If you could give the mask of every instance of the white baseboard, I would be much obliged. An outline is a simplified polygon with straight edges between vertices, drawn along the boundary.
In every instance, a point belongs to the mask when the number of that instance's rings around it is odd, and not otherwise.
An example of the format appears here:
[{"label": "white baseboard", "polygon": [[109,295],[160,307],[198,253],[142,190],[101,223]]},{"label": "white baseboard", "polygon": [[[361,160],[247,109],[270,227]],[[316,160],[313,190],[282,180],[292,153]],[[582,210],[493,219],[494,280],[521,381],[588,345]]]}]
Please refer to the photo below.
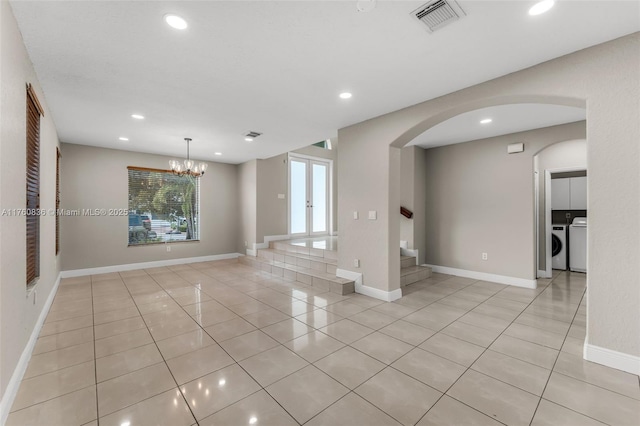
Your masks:
[{"label": "white baseboard", "polygon": [[600,364],[636,375],[640,375],[640,357],[627,354],[589,344],[585,341],[583,352],[583,356],[585,360]]},{"label": "white baseboard", "polygon": [[336,276],[339,277],[355,281],[355,292],[361,294],[381,300],[389,302],[402,298],[402,293],[401,289],[397,289],[390,292],[363,285],[362,273],[359,273],[342,269],[336,269]]},{"label": "white baseboard", "polygon": [[101,267],[61,271],[61,278],[66,278],[115,272],[152,268],[182,264],[203,262],[230,259],[236,258],[243,255],[239,253],[228,253],[224,254],[196,257],[171,259],[148,262],[116,265]]},{"label": "white baseboard", "polygon": [[425,264],[424,266],[428,266],[431,267],[433,272],[475,279],[526,288],[533,289],[537,289],[537,280],[533,280],[507,276],[493,274],[467,270],[460,269],[436,265]]},{"label": "white baseboard", "polygon": [[35,324],[28,341],[13,372],[6,389],[0,402],[0,425],[4,425],[8,417],[10,410],[18,391],[21,382],[25,373],[43,324],[47,316],[56,294],[61,280],[61,273],[59,273],[55,282]]},{"label": "white baseboard", "polygon": [[402,248],[401,246],[401,255],[404,256],[410,256],[415,257],[416,261],[416,265],[418,265],[419,260],[419,250],[417,249],[412,249]]}]

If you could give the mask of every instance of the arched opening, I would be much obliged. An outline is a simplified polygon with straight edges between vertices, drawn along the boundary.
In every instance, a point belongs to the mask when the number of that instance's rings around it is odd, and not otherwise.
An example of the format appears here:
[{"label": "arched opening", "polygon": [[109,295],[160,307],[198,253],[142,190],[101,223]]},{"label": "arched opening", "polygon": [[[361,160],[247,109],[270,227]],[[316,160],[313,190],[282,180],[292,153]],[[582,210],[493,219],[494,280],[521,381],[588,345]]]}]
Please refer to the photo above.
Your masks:
[{"label": "arched opening", "polygon": [[[542,96],[511,96],[499,98],[489,98],[455,106],[426,118],[403,133],[391,143],[391,150],[399,150],[402,155],[390,155],[390,188],[404,188],[407,183],[407,166],[399,163],[406,149],[423,135],[447,122],[453,122],[461,116],[495,107],[515,109],[523,105],[537,105],[539,109],[549,108],[555,114],[563,108],[581,113],[567,116],[566,120],[532,123],[524,120],[521,128],[512,128],[509,133],[472,137],[437,146],[438,156],[427,154],[426,172],[418,172],[419,160],[417,160],[413,184],[415,193],[425,189],[428,200],[423,215],[415,215],[412,225],[416,242],[421,232],[427,233],[423,246],[409,244],[409,248],[420,252],[420,258],[435,271],[535,289],[538,267],[536,200],[535,196],[536,180],[533,157],[547,147],[568,139],[580,139],[586,137],[585,101],[579,99]],[[396,214],[397,219],[390,224],[390,236],[396,233],[403,242],[407,240],[406,220]],[[506,154],[509,141],[524,143],[524,152],[513,155]],[[439,179],[433,186],[418,179]],[[492,150],[491,154],[485,154],[482,150]],[[437,152],[427,147],[427,153]],[[582,123],[571,126],[566,123]],[[417,157],[424,154],[412,153]]]}]

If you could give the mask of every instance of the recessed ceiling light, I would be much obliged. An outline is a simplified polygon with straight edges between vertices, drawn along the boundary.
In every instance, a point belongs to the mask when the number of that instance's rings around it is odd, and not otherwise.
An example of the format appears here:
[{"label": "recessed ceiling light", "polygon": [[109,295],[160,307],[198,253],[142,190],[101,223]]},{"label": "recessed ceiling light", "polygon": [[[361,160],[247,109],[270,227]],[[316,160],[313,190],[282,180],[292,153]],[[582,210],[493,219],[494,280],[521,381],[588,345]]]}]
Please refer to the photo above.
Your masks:
[{"label": "recessed ceiling light", "polygon": [[221,152],[215,152],[214,155],[219,156],[223,155],[222,154]]},{"label": "recessed ceiling light", "polygon": [[492,122],[492,119],[490,118],[485,118],[487,119],[483,119],[479,122],[482,124],[487,124]]},{"label": "recessed ceiling light", "polygon": [[342,92],[344,93],[340,93],[339,96],[342,99],[348,99],[352,97],[352,93],[348,92]]},{"label": "recessed ceiling light", "polygon": [[188,26],[187,22],[181,17],[176,15],[170,14],[168,14],[164,16],[164,18],[165,22],[170,26],[175,29],[182,30],[186,29]]},{"label": "recessed ceiling light", "polygon": [[122,141],[129,141],[129,138],[125,137],[119,137],[119,140]]},{"label": "recessed ceiling light", "polygon": [[137,114],[132,114],[131,117],[135,119],[141,120],[145,118],[143,115]]},{"label": "recessed ceiling light", "polygon": [[253,138],[249,137],[245,137],[244,140],[248,142],[252,142],[253,140]]},{"label": "recessed ceiling light", "polygon": [[544,0],[537,3],[530,8],[528,13],[532,16],[539,15],[544,13],[548,11],[554,6],[555,2],[554,0]]}]

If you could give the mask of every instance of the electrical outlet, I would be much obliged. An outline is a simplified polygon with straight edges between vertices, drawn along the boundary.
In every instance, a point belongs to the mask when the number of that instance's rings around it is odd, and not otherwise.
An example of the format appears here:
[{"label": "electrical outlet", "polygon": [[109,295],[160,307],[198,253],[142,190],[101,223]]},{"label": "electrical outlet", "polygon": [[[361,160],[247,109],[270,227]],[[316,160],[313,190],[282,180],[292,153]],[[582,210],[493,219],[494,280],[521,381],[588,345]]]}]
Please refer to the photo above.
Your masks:
[{"label": "electrical outlet", "polygon": [[354,211],[353,214],[353,218],[354,220],[358,220],[359,218],[359,216],[358,211]]},{"label": "electrical outlet", "polygon": [[166,246],[166,250],[167,252],[171,252],[171,247],[168,243]]},{"label": "electrical outlet", "polygon": [[488,253],[484,253],[483,251],[482,255],[482,259],[483,261],[487,261],[488,259]]},{"label": "electrical outlet", "polygon": [[377,211],[369,211],[368,214],[368,219],[371,220],[376,220],[377,218]]},{"label": "electrical outlet", "polygon": [[360,263],[359,259],[354,259],[354,267],[358,267],[356,268],[360,267]]},{"label": "electrical outlet", "polygon": [[571,217],[571,213],[565,213],[565,217],[568,219],[572,218]]}]

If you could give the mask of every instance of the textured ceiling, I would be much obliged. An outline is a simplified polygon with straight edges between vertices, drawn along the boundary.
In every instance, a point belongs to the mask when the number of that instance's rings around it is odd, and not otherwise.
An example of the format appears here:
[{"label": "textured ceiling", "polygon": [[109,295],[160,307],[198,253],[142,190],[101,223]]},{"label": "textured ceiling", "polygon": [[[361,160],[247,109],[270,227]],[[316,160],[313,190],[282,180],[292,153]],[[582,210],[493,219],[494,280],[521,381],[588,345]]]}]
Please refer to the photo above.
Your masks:
[{"label": "textured ceiling", "polygon": [[[192,137],[192,157],[234,163],[275,155],[335,136],[340,128],[466,87],[557,57],[640,30],[639,4],[635,1],[561,1],[546,15],[531,17],[526,12],[533,2],[523,1],[459,1],[467,16],[431,35],[408,14],[425,2],[405,1],[380,1],[372,12],[356,13],[355,1],[148,1],[12,1],[12,5],[62,141],[72,143],[171,155],[184,155],[184,137]],[[186,18],[190,27],[181,33],[167,26],[161,17],[170,11]],[[250,144],[243,140],[242,133],[251,129],[265,134]],[[344,102],[336,95],[345,90],[353,92],[353,98]],[[131,113],[145,114],[146,120],[131,120]],[[130,139],[127,143],[117,140],[121,135]]]}]

